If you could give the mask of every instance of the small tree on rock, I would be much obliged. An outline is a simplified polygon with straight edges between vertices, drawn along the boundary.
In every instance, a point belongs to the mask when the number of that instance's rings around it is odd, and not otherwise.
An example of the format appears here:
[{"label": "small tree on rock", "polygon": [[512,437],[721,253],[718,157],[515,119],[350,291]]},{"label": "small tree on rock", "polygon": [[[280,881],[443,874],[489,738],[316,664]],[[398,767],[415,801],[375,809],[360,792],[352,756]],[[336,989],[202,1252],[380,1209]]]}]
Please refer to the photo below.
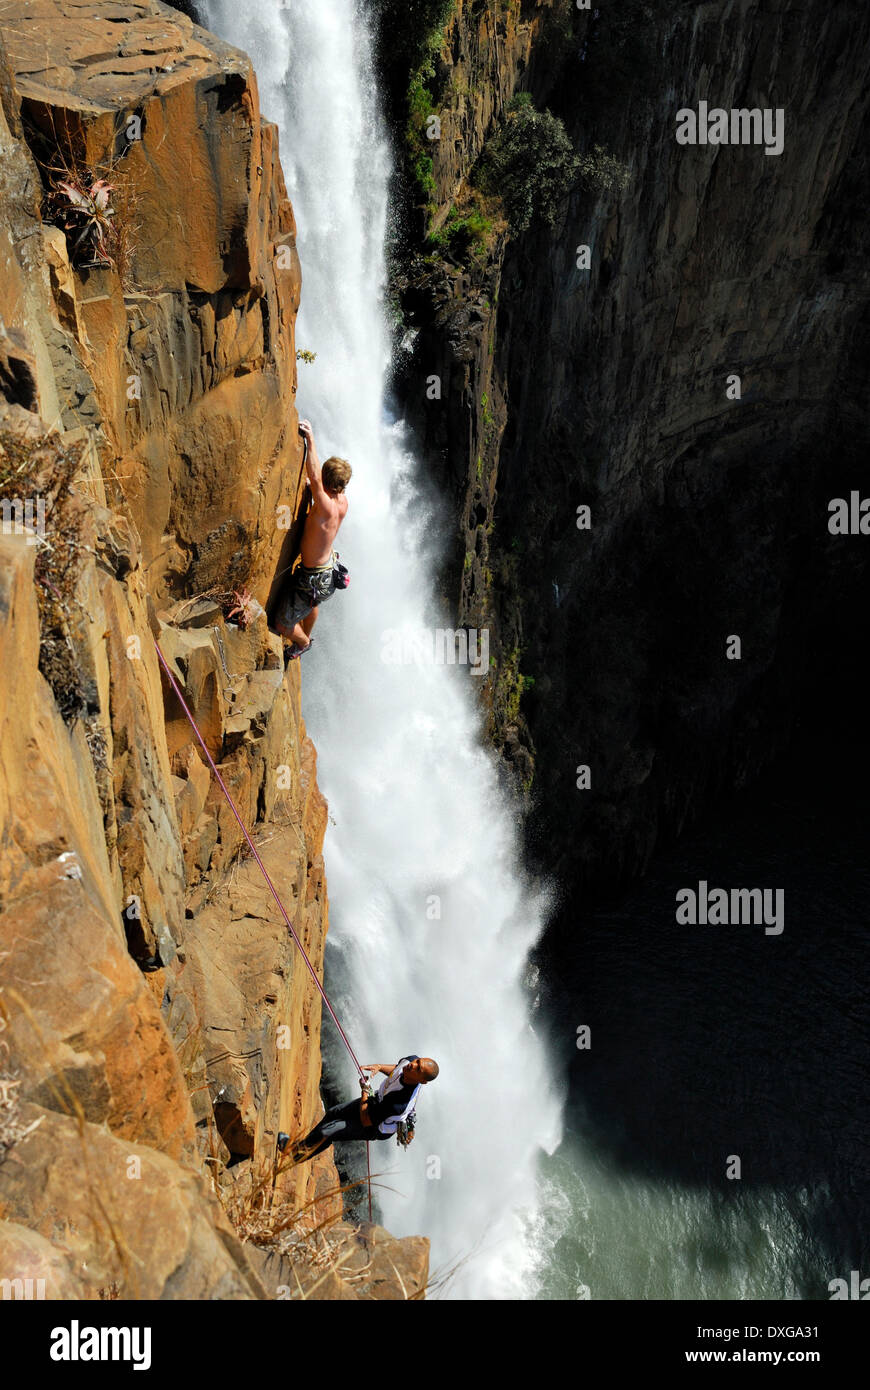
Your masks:
[{"label": "small tree on rock", "polygon": [[480,162],[477,178],[485,192],[500,195],[512,233],[525,232],[536,220],[554,226],[561,205],[574,187],[581,183],[592,190],[622,191],[628,183],[628,169],[599,145],[589,154],[577,156],[563,121],[547,110],[537,111],[529,93],[521,93],[509,104],[504,124],[486,146]]}]

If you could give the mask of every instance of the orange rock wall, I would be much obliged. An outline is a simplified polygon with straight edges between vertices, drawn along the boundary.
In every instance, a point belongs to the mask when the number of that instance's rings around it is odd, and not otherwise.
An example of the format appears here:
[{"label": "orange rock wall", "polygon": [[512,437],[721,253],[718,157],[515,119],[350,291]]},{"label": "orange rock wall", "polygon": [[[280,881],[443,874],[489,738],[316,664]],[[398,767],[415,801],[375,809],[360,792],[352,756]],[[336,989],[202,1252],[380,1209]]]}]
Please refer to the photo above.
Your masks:
[{"label": "orange rock wall", "polygon": [[[0,536],[0,1087],[0,1243],[55,1274],[59,1296],[94,1296],[107,1281],[141,1297],[263,1297],[263,1292],[202,1174],[210,1167],[228,1196],[271,1162],[278,1127],[297,1134],[320,1117],[320,999],[156,659],[156,636],[315,966],[322,968],[328,908],[322,854],[326,809],[301,715],[298,664],[284,675],[280,641],[269,632],[265,612],[243,629],[206,590],[246,587],[263,607],[293,544],[283,520],[298,510],[302,474],[295,407],[294,320],[301,288],[292,210],[284,187],[274,127],[262,122],[250,60],[156,1],[36,0],[4,6],[0,82],[0,220],[10,233],[0,240],[0,437],[55,426],[57,440],[83,448],[72,490],[82,561],[68,615],[68,635],[87,695],[87,712],[66,723],[39,666],[40,620],[32,573],[36,549],[19,533]],[[68,238],[40,216],[40,140],[72,130],[94,170],[115,158],[131,222],[128,265],[89,267],[71,264]],[[83,1166],[134,1255],[140,1223],[159,1221],[154,1204],[170,1185],[179,1229],[135,1288],[117,1242],[65,1205],[63,1182],[47,1186],[38,1173],[49,1138],[68,1159],[70,1182]],[[336,1184],[328,1157],[278,1180],[286,1199],[299,1205]],[[40,1122],[13,1147],[25,1167],[2,1161],[3,1118],[8,1125]],[[144,1149],[151,1155],[139,1187],[117,1167]],[[135,114],[142,139],[123,134]]]}]

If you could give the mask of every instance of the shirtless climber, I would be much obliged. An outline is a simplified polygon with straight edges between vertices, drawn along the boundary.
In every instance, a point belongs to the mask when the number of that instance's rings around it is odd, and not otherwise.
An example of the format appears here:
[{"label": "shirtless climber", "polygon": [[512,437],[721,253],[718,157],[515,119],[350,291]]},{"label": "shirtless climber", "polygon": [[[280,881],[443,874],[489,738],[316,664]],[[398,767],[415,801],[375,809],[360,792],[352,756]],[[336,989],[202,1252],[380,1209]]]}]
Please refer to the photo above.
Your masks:
[{"label": "shirtless climber", "polygon": [[311,633],[317,618],[320,604],[330,598],[336,589],[334,540],[349,506],[344,492],[353,470],[345,459],[332,456],[321,467],[317,454],[310,422],[306,420],[300,423],[299,429],[307,446],[305,464],[312,500],[305,522],[301,545],[301,562],[292,577],[286,597],[279,603],[274,624],[276,631],[293,643],[284,653],[290,659],[298,659],[312,643]]},{"label": "shirtless climber", "polygon": [[[294,1164],[306,1161],[336,1142],[360,1140],[369,1142],[386,1140],[398,1133],[399,1141],[406,1147],[413,1138],[414,1109],[420,1087],[435,1079],[439,1073],[439,1066],[433,1059],[410,1054],[395,1064],[367,1064],[362,1070],[373,1076],[381,1072],[388,1078],[381,1084],[376,1096],[370,1093],[367,1081],[361,1078],[362,1098],[332,1108],[305,1138],[292,1145],[290,1151]],[[285,1151],[290,1135],[280,1131],[277,1138],[278,1149]]]}]

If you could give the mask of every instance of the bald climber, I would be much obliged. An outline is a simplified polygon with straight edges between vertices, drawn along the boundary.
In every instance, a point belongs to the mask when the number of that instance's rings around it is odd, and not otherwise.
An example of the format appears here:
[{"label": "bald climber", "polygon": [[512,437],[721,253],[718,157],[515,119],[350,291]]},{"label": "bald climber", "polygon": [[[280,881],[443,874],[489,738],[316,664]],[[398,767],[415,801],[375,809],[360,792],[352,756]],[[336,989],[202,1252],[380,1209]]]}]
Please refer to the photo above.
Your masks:
[{"label": "bald climber", "polygon": [[[439,1075],[439,1066],[433,1059],[410,1054],[395,1064],[368,1064],[361,1069],[371,1077],[383,1073],[386,1077],[375,1095],[369,1093],[367,1080],[361,1078],[362,1097],[331,1109],[306,1137],[291,1146],[290,1153],[294,1164],[305,1162],[337,1142],[360,1141],[370,1142],[386,1140],[398,1134],[405,1147],[413,1137],[413,1119],[419,1090]],[[285,1151],[290,1135],[280,1131],[277,1141],[279,1150]]]}]

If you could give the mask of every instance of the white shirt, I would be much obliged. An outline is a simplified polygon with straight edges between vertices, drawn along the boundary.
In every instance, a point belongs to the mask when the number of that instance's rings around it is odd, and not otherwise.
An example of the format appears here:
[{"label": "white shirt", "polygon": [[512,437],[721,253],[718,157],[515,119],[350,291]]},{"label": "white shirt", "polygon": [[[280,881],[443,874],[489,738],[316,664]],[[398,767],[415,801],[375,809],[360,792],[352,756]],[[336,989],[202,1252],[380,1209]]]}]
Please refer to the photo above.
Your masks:
[{"label": "white shirt", "polygon": [[[400,1122],[404,1121],[414,1108],[420,1088],[419,1082],[414,1089],[404,1110],[381,1121],[378,1126],[379,1132],[385,1135],[395,1134]],[[409,1064],[410,1059],[406,1057],[401,1060],[381,1085],[377,1094],[377,1100],[380,1102],[407,1084],[402,1081],[402,1073],[405,1066]]]}]

